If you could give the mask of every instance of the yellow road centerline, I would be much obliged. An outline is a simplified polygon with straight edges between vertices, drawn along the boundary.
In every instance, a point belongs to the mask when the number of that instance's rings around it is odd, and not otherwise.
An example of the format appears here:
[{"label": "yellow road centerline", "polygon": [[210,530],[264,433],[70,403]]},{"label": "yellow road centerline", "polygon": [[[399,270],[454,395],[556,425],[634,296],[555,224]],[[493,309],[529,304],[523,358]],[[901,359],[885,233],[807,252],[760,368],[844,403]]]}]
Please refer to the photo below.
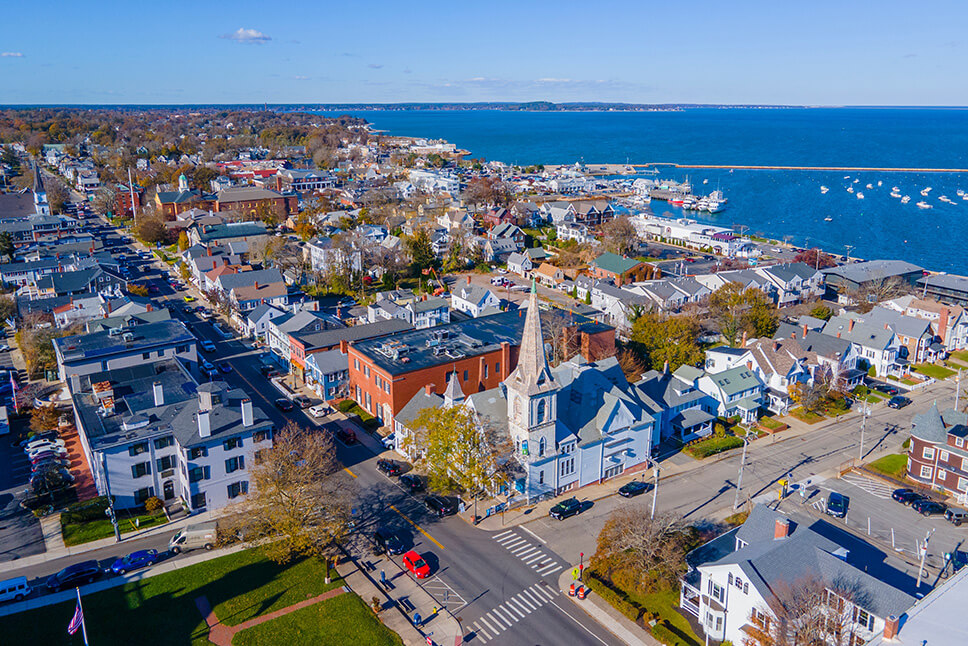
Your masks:
[{"label": "yellow road centerline", "polygon": [[416,523],[400,511],[394,505],[389,505],[389,508],[396,512],[399,515],[406,521],[419,531],[441,549],[445,549],[443,545]]},{"label": "yellow road centerline", "polygon": [[345,467],[344,466],[344,471],[345,471],[354,478],[358,478],[358,476],[352,472],[349,468]]}]

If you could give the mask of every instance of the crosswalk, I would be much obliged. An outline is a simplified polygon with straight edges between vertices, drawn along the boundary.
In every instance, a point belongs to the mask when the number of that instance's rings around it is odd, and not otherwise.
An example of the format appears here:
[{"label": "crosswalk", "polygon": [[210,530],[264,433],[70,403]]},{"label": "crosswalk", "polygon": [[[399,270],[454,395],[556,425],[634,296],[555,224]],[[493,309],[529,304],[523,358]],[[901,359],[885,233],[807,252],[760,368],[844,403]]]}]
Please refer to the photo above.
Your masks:
[{"label": "crosswalk", "polygon": [[891,499],[895,487],[889,484],[855,473],[847,473],[840,479],[859,488],[878,498],[885,499]]},{"label": "crosswalk", "polygon": [[485,643],[497,639],[499,635],[530,615],[544,605],[554,600],[559,592],[542,583],[537,583],[510,597],[469,624],[474,632],[473,643]]},{"label": "crosswalk", "polygon": [[515,530],[508,530],[492,536],[492,539],[498,542],[514,556],[530,567],[543,577],[552,575],[564,568],[564,564],[558,562],[556,558],[546,553],[543,548],[518,534]]}]

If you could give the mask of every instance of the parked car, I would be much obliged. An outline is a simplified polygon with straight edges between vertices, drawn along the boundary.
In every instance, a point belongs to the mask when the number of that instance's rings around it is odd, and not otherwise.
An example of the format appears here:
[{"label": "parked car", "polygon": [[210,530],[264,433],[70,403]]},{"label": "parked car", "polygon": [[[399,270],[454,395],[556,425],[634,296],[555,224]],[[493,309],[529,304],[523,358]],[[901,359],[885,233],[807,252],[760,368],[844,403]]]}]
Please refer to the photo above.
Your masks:
[{"label": "parked car", "polygon": [[264,377],[269,378],[277,376],[281,374],[280,370],[276,366],[268,364],[263,364],[260,368],[260,373]]},{"label": "parked car", "polygon": [[376,468],[382,473],[389,477],[398,476],[402,470],[400,466],[395,461],[384,459],[379,459],[376,464]]},{"label": "parked car", "polygon": [[19,443],[20,446],[25,448],[34,443],[41,440],[48,440],[52,441],[60,439],[57,431],[54,430],[44,431],[44,432],[35,434]]},{"label": "parked car", "polygon": [[575,498],[570,498],[559,503],[552,507],[549,512],[549,516],[560,521],[571,516],[578,514],[582,511],[582,504]]},{"label": "parked car", "polygon": [[58,467],[70,467],[70,459],[58,457],[51,457],[39,461],[31,465],[32,472],[35,472],[43,468]]},{"label": "parked car", "polygon": [[36,463],[51,457],[67,458],[67,450],[59,447],[54,447],[39,451],[35,451],[28,453],[28,458],[32,464],[36,464]]},{"label": "parked car", "polygon": [[968,511],[959,508],[949,507],[944,514],[944,519],[959,527],[965,520],[968,520]]},{"label": "parked car", "polygon": [[382,444],[388,449],[393,450],[396,446],[396,442],[395,433],[391,433],[385,437],[381,439]]},{"label": "parked car", "polygon": [[303,409],[307,408],[311,406],[312,402],[308,397],[301,395],[297,395],[292,398],[293,403],[297,405],[299,408]]},{"label": "parked car", "polygon": [[837,492],[832,491],[828,496],[825,509],[825,513],[831,516],[839,518],[844,518],[847,514],[849,506],[849,497],[846,496]]},{"label": "parked car", "polygon": [[892,499],[905,505],[910,505],[915,501],[924,498],[924,496],[910,489],[904,488],[897,489],[892,492]]},{"label": "parked car", "polygon": [[218,368],[221,373],[226,374],[233,372],[233,368],[229,362],[223,361],[218,364]]},{"label": "parked car", "polygon": [[200,365],[201,372],[211,378],[219,375],[218,371],[216,367],[211,363],[203,359]]},{"label": "parked car", "polygon": [[442,496],[434,495],[429,495],[425,500],[425,505],[429,511],[442,518],[446,516],[452,515],[457,512],[457,505],[451,500]]},{"label": "parked car", "polygon": [[149,566],[155,563],[158,557],[158,552],[154,549],[136,551],[116,560],[110,567],[109,571],[117,574],[122,575],[129,571]]},{"label": "parked car", "polygon": [[947,506],[941,503],[926,498],[921,500],[916,501],[911,504],[912,509],[924,516],[939,515],[943,515],[947,510]]},{"label": "parked car", "polygon": [[102,572],[96,560],[90,560],[71,565],[61,570],[47,579],[46,586],[52,593],[60,590],[77,586],[84,583],[90,583],[99,578]]},{"label": "parked car", "polygon": [[[184,300],[187,304],[188,303],[194,302],[196,300],[194,296],[190,295],[186,295],[184,296]],[[176,287],[174,288],[178,289],[180,288]]]},{"label": "parked car", "polygon": [[426,561],[415,550],[410,550],[404,554],[402,558],[404,566],[418,579],[425,578],[430,575],[430,568]]},{"label": "parked car", "polygon": [[20,601],[31,593],[32,589],[28,584],[26,577],[21,576],[11,579],[0,581],[0,602],[15,601]]},{"label": "parked car", "polygon": [[65,449],[67,444],[61,439],[38,439],[34,438],[24,448],[25,452],[30,453],[36,453],[45,450]]},{"label": "parked car", "polygon": [[887,403],[888,407],[895,409],[900,409],[906,406],[912,402],[909,398],[899,395],[894,395]]},{"label": "parked car", "polygon": [[897,388],[893,386],[879,382],[872,385],[871,388],[876,391],[889,395],[894,396],[900,394]]},{"label": "parked car", "polygon": [[384,528],[378,528],[374,534],[374,540],[380,553],[385,552],[395,555],[400,554],[404,552],[404,543],[398,535],[390,529]]},{"label": "parked car", "polygon": [[215,352],[216,348],[215,344],[210,340],[206,339],[201,341],[199,345],[204,352]]},{"label": "parked car", "polygon": [[311,406],[308,410],[311,416],[315,418],[323,417],[328,414],[330,409],[329,404],[323,403],[313,406]]},{"label": "parked car", "polygon": [[400,476],[398,482],[411,494],[424,490],[425,486],[421,477],[415,474],[409,473],[411,474],[405,474]]},{"label": "parked car", "polygon": [[651,484],[636,480],[628,483],[619,488],[618,492],[621,496],[629,498],[639,495],[651,489]]},{"label": "parked car", "polygon": [[287,398],[279,398],[274,401],[276,407],[283,412],[287,412],[292,411],[295,407],[292,401]]},{"label": "parked car", "polygon": [[335,432],[337,439],[347,445],[352,445],[356,443],[356,436],[354,430],[338,426]]}]

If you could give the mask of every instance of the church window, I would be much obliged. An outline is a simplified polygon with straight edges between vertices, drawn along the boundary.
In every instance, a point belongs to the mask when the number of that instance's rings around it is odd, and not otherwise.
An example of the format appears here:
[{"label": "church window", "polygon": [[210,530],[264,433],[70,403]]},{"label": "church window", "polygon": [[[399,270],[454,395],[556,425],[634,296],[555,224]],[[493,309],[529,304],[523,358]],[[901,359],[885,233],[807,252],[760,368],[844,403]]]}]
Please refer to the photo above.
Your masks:
[{"label": "church window", "polygon": [[542,400],[538,402],[537,411],[537,423],[542,423],[545,421],[546,413],[546,401]]},{"label": "church window", "polygon": [[539,448],[538,453],[539,457],[543,457],[545,453],[546,449],[546,442],[545,438],[541,438],[539,441]]}]

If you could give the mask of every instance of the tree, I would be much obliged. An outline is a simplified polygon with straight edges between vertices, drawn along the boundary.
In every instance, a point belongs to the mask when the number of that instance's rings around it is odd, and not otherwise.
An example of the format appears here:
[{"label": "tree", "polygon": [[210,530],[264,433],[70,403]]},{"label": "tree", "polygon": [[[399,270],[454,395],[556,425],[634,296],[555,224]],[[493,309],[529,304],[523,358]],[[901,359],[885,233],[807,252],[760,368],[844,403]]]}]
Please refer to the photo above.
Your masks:
[{"label": "tree", "polygon": [[18,310],[15,298],[12,296],[0,296],[0,325],[7,319],[13,319],[17,314]]},{"label": "tree", "polygon": [[69,193],[63,182],[55,178],[51,178],[45,185],[47,196],[47,201],[52,213],[61,213],[69,198]]},{"label": "tree", "polygon": [[246,543],[263,550],[267,557],[279,564],[303,556],[321,558],[334,554],[351,529],[350,503],[352,492],[351,484],[341,475],[332,434],[325,430],[305,429],[292,422],[274,434],[272,447],[259,453],[250,471],[250,491],[229,521],[228,531],[235,533]]},{"label": "tree", "polygon": [[415,231],[413,235],[406,238],[404,242],[406,248],[411,258],[411,264],[414,269],[418,270],[422,270],[433,266],[436,261],[436,256],[432,247],[429,232],[424,228],[420,228]]},{"label": "tree", "polygon": [[590,562],[590,566],[600,576],[612,581],[620,588],[645,594],[675,588],[680,576],[686,571],[686,553],[696,544],[698,532],[684,523],[680,518],[672,514],[657,514],[653,520],[645,508],[623,508],[609,516],[598,537],[596,551]]},{"label": "tree", "polygon": [[817,380],[807,383],[799,382],[789,386],[788,390],[791,399],[802,407],[805,412],[818,412],[823,406],[826,401],[829,394],[829,388],[827,384]]},{"label": "tree", "polygon": [[179,232],[177,244],[179,251],[184,251],[188,249],[191,245],[190,240],[185,230]]},{"label": "tree", "polygon": [[39,406],[31,409],[29,427],[32,432],[39,433],[51,430],[57,430],[61,413],[53,406]]},{"label": "tree", "polygon": [[818,304],[809,311],[810,316],[818,319],[826,321],[830,319],[832,315],[832,310],[824,304]]},{"label": "tree", "polygon": [[602,241],[606,250],[620,255],[631,255],[637,253],[640,243],[637,231],[626,216],[621,216],[604,223],[600,228],[602,235]]},{"label": "tree", "polygon": [[911,291],[911,285],[896,276],[883,279],[872,279],[862,284],[856,289],[847,293],[851,300],[857,304],[859,313],[865,313],[871,310],[876,303],[901,296]]},{"label": "tree", "polygon": [[497,177],[475,177],[469,181],[463,195],[465,201],[475,205],[485,204],[500,205],[506,205],[510,203],[512,196],[509,187]]},{"label": "tree", "polygon": [[143,285],[130,283],[127,288],[127,290],[130,294],[141,297],[146,297],[149,295],[149,291],[147,287]]},{"label": "tree", "polygon": [[711,294],[708,298],[709,316],[715,328],[724,338],[729,345],[735,345],[741,334],[745,332],[750,337],[771,337],[778,325],[778,314],[775,305],[762,291],[751,287],[747,288],[738,283],[729,283]]},{"label": "tree", "polygon": [[632,345],[648,367],[660,371],[668,361],[670,371],[675,371],[680,365],[697,365],[703,361],[704,354],[697,341],[700,330],[698,322],[690,317],[682,316],[669,316],[662,313],[648,312],[643,314],[633,323],[631,335]]},{"label": "tree", "polygon": [[168,231],[162,219],[158,217],[145,216],[140,218],[133,228],[132,231],[137,238],[146,244],[154,244],[166,242],[168,237]]},{"label": "tree", "polygon": [[11,233],[7,231],[0,233],[0,255],[10,260],[12,260],[15,248]]},{"label": "tree", "polygon": [[617,353],[617,360],[627,380],[631,383],[638,381],[642,374],[646,372],[647,368],[644,362],[638,354],[631,347],[621,347]]},{"label": "tree", "polygon": [[819,248],[815,248],[807,249],[797,253],[794,259],[797,262],[802,262],[815,269],[823,269],[836,266],[836,262],[833,256],[823,252]]},{"label": "tree", "polygon": [[870,602],[869,595],[855,583],[842,580],[827,583],[816,574],[810,574],[792,581],[779,581],[771,586],[773,594],[765,607],[756,608],[755,618],[750,623],[749,637],[744,641],[744,646],[852,646],[857,636],[862,637],[865,644],[867,637],[861,633],[856,621],[859,608],[869,607]]},{"label": "tree", "polygon": [[102,186],[97,192],[93,201],[93,206],[98,213],[114,213],[118,195],[117,190],[110,186]]},{"label": "tree", "polygon": [[415,433],[407,438],[415,463],[424,467],[428,473],[429,487],[439,491],[448,491],[455,488],[474,494],[488,490],[492,487],[499,460],[511,452],[510,439],[502,435],[488,422],[478,420],[473,410],[466,406],[458,405],[447,408],[430,408],[422,410],[413,423]]}]

